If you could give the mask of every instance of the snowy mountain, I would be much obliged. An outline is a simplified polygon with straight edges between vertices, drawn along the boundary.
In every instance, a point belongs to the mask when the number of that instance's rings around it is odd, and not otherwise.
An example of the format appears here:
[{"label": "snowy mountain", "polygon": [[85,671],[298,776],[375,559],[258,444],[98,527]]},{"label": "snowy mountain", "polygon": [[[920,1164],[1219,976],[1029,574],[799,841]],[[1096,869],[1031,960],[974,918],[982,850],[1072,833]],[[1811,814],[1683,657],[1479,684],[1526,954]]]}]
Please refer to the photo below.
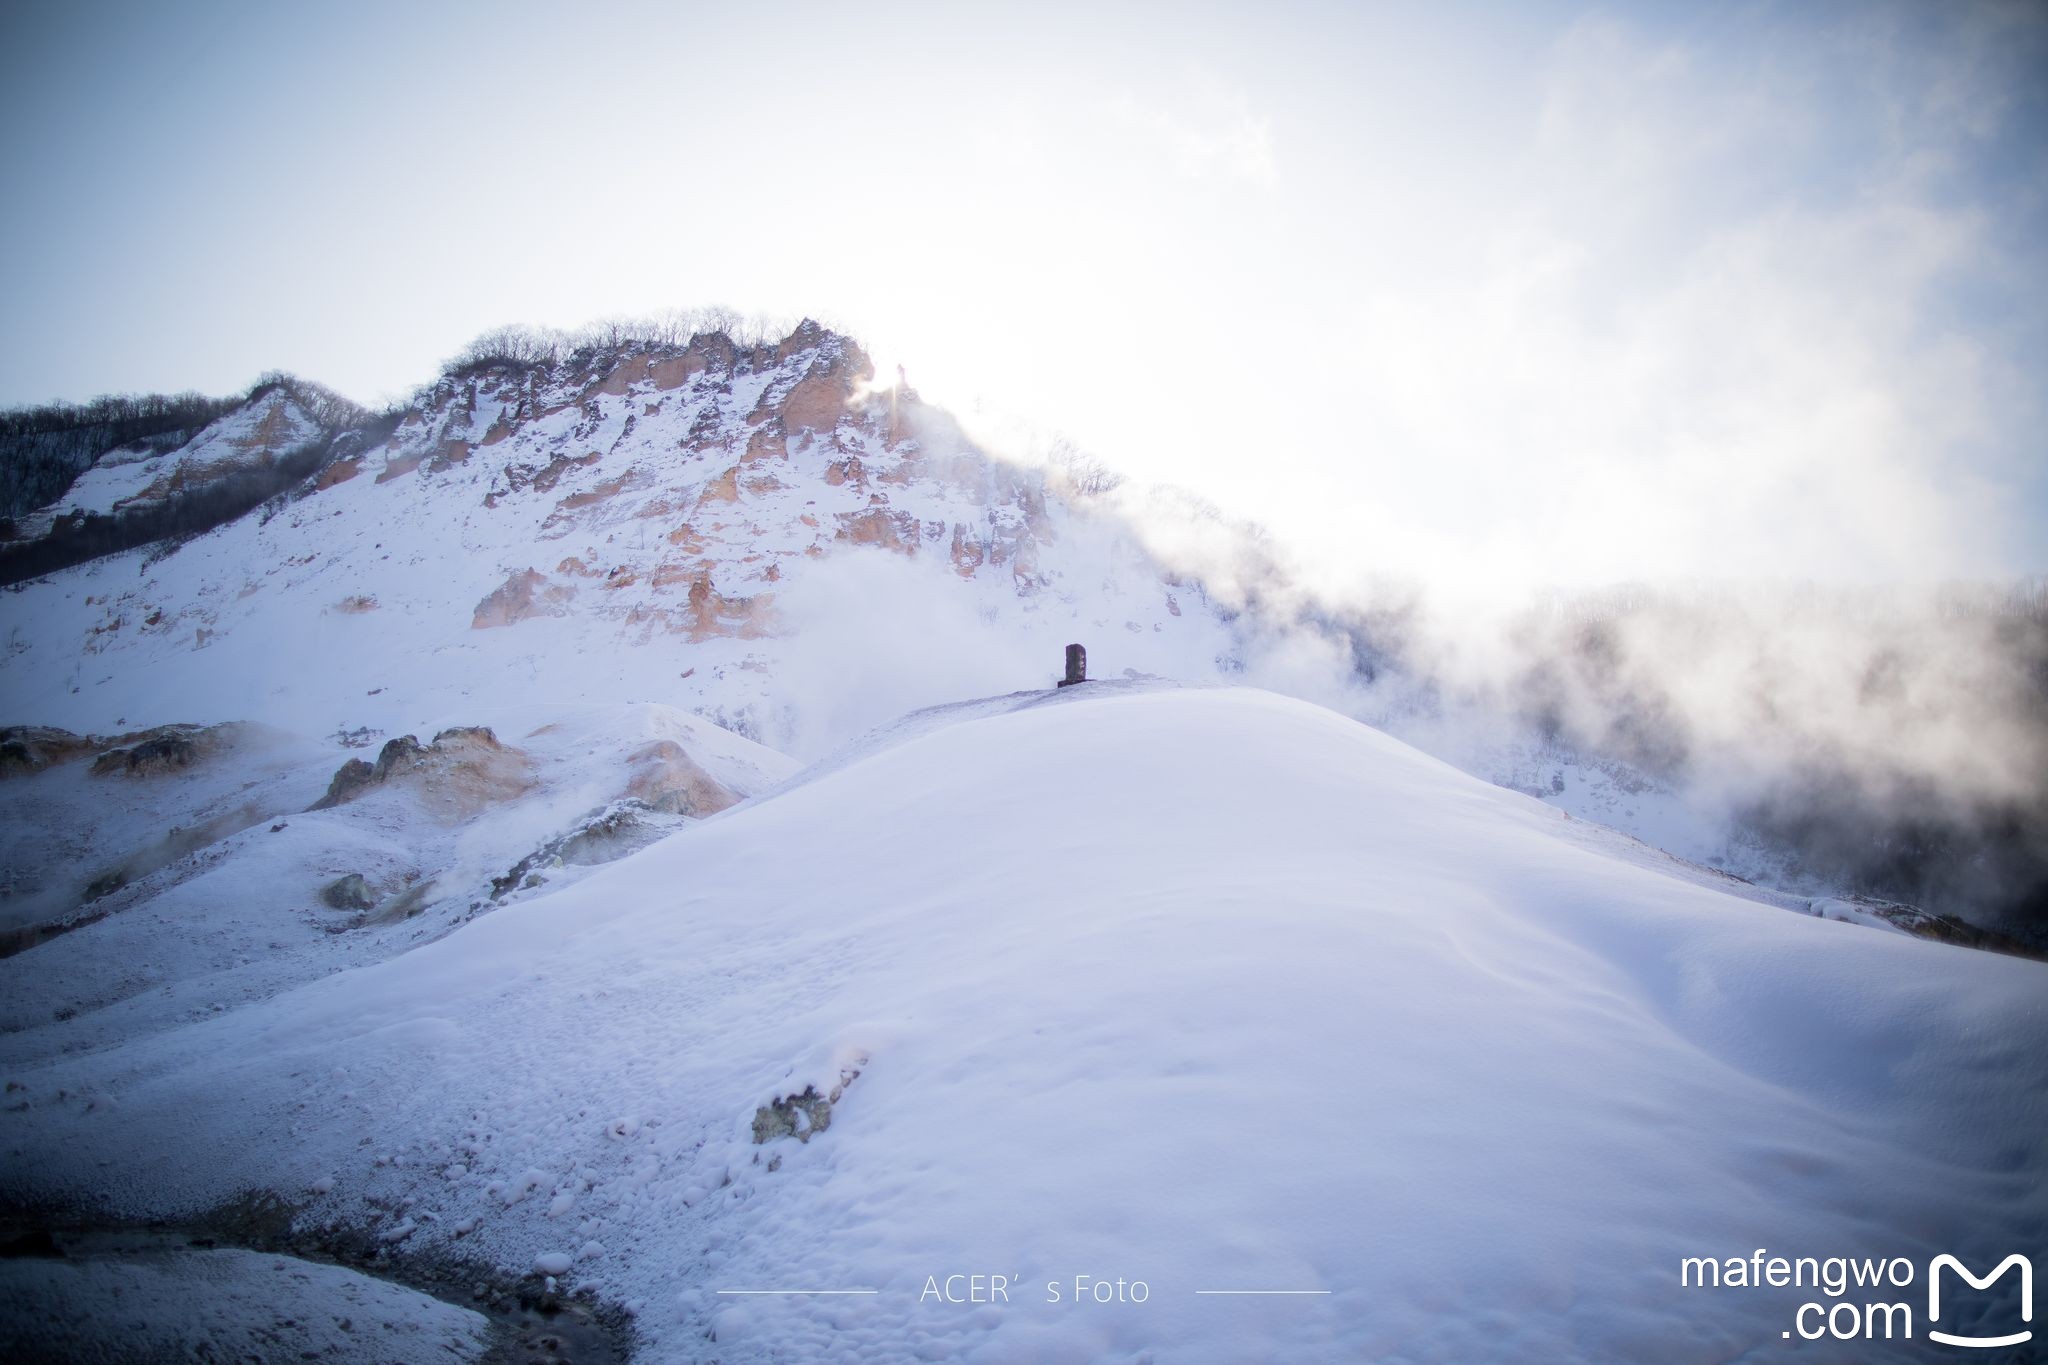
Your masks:
[{"label": "snowy mountain", "polygon": [[[137,1014],[86,1051],[65,1046],[89,1015],[10,1039],[0,1137],[10,1203],[118,1224],[248,1230],[248,1192],[271,1191],[284,1249],[354,1244],[464,1304],[579,1293],[627,1311],[636,1360],[1717,1360],[1774,1357],[1817,1288],[1681,1286],[1684,1257],[1960,1258],[1977,1267],[2038,1244],[2048,1212],[2048,1018],[2043,965],[1829,923],[1736,898],[1614,836],[1471,778],[1331,711],[1257,691],[1102,684],[1016,695],[916,716],[761,796],[563,887],[549,887],[426,944],[188,1022]],[[92,928],[0,963],[21,1009],[66,998],[65,976],[34,961]],[[1802,1342],[1802,1359],[1917,1359],[1928,1320],[1915,1339]],[[2011,1282],[1944,1311],[1959,1331],[2016,1317]],[[43,1261],[0,1270],[37,1305],[65,1302]],[[137,1277],[146,1263],[86,1253],[77,1273]],[[18,1313],[16,1341],[47,1341],[56,1307]],[[481,1324],[434,1329],[466,1355]]]},{"label": "snowy mountain", "polygon": [[[326,459],[282,498],[173,547],[109,557],[17,587],[10,601],[4,676],[15,711],[40,723],[108,733],[128,722],[260,720],[311,735],[366,725],[391,732],[443,714],[478,724],[484,699],[578,703],[627,697],[703,712],[751,736],[814,753],[908,707],[1001,688],[1056,666],[1063,642],[1087,635],[1101,670],[1213,675],[1236,645],[1200,595],[1170,582],[1127,528],[1047,471],[1014,468],[975,449],[948,418],[903,387],[871,388],[872,365],[852,342],[807,323],[779,343],[743,349],[718,332],[679,346],[630,345],[582,353],[554,366],[495,365],[444,378],[420,394],[391,431],[329,440],[284,389],[262,396],[172,454],[109,455],[22,527],[32,537],[67,519],[117,514],[315,446]],[[889,669],[871,705],[841,661],[883,652],[834,650],[855,612],[881,602],[865,632],[920,631],[917,670],[960,634],[937,677]]]},{"label": "snowy mountain", "polygon": [[[99,453],[58,498],[9,522],[0,781],[0,1229],[27,1255],[0,1259],[0,1347],[24,1356],[194,1352],[468,1359],[523,1351],[644,1360],[1724,1359],[1774,1350],[1812,1290],[1682,1288],[1683,1257],[1989,1258],[2040,1244],[2048,966],[1905,937],[1956,926],[1812,888],[1777,892],[1727,875],[1774,868],[1685,793],[1504,711],[1477,725],[1361,628],[1286,593],[1278,571],[1215,584],[1170,555],[1085,464],[998,459],[843,337],[807,323],[779,341],[744,346],[721,334],[469,359],[381,418],[298,381],[269,380],[238,404],[147,407],[166,427]],[[1814,1359],[1875,1360],[1909,1345],[1812,1342]],[[1067,642],[1087,643],[1091,683],[1052,688]],[[1256,565],[1259,545],[1214,519],[1195,528]],[[1997,1293],[1961,1306],[1965,1325],[2012,1315]]]},{"label": "snowy mountain", "polygon": [[[804,759],[911,709],[1050,677],[1068,640],[1087,643],[1096,675],[1249,681],[1331,705],[1394,731],[1477,774],[1730,873],[1799,889],[1803,909],[1842,914],[1838,882],[1799,876],[1795,859],[1732,831],[1724,797],[1704,799],[1622,758],[1559,742],[1497,700],[1444,713],[1438,679],[1390,654],[1373,629],[1309,605],[1244,531],[1177,505],[1148,525],[1085,464],[1017,464],[991,455],[901,381],[882,386],[852,340],[807,322],[779,341],[742,346],[720,331],[674,341],[614,338],[561,354],[485,348],[389,413],[375,417],[302,380],[268,380],[193,434],[177,426],[101,453],[58,499],[0,528],[0,577],[10,578],[0,672],[10,721],[106,737],[157,724],[263,723],[308,741],[389,737],[495,723],[499,707],[605,708],[627,700],[691,713]],[[1855,917],[1982,938],[1905,908],[1863,906]],[[213,407],[163,400],[159,423],[190,422]],[[1168,557],[1159,525],[1205,550]],[[1212,588],[1206,564],[1231,563],[1230,582]],[[28,917],[14,890],[4,918]]]}]

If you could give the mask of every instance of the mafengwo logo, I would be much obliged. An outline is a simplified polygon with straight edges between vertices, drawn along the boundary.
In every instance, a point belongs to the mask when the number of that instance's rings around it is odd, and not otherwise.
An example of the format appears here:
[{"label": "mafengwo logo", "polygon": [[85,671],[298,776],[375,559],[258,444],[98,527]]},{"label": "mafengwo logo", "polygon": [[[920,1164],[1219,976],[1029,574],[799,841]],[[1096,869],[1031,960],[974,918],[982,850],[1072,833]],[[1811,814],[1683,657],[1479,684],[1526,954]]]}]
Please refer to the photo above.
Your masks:
[{"label": "mafengwo logo", "polygon": [[[1784,1338],[1849,1340],[1912,1339],[1916,1336],[1913,1298],[1895,1293],[1913,1287],[1917,1266],[1909,1259],[1775,1257],[1761,1247],[1748,1257],[1682,1259],[1681,1286],[1714,1288],[1813,1287],[1835,1302],[1805,1302],[1796,1309],[1792,1326],[1781,1333]],[[1981,1276],[1952,1253],[1934,1256],[1927,1268],[1925,1338],[1944,1345],[1980,1349],[2015,1347],[2032,1339],[2033,1301],[2033,1268],[2029,1257],[2015,1252]],[[2009,1309],[1995,1308],[1968,1333],[1941,1329],[1945,1278],[1955,1282],[1948,1297],[1952,1306],[1968,1302],[1963,1290],[1988,1291],[2015,1269],[2018,1273],[2018,1324],[2010,1321]]]},{"label": "mafengwo logo", "polygon": [[1953,1255],[1944,1254],[1936,1257],[1929,1265],[1929,1338],[1935,1341],[1960,1347],[1989,1348],[2021,1344],[2031,1339],[2031,1329],[1995,1337],[1980,1337],[1956,1335],[1937,1330],[1931,1325],[1941,1317],[1941,1272],[1946,1268],[1951,1269],[1972,1287],[1979,1290],[1987,1290],[2009,1270],[2017,1267],[2020,1274],[2022,1321],[2032,1323],[2033,1275],[2030,1259],[2017,1253],[2009,1256],[1981,1279]]}]

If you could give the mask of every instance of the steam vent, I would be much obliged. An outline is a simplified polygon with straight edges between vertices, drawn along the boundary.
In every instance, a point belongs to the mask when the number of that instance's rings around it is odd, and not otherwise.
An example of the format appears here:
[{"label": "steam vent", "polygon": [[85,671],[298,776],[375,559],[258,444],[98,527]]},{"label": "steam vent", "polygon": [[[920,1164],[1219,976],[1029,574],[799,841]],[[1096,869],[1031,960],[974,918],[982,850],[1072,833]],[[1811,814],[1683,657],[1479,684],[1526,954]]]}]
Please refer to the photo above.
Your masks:
[{"label": "steam vent", "polygon": [[1058,684],[1059,688],[1087,681],[1086,674],[1086,654],[1084,646],[1077,643],[1071,643],[1066,646],[1066,667],[1065,676]]}]

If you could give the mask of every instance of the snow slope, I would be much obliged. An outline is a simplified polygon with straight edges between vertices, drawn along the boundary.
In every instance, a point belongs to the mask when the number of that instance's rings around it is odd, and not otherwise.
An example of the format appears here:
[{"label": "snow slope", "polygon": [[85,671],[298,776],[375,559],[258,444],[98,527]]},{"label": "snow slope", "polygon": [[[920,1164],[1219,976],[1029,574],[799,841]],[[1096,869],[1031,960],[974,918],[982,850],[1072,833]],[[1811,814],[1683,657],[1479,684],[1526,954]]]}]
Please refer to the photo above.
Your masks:
[{"label": "snow slope", "polygon": [[[498,726],[497,745],[429,752],[420,766],[330,808],[314,809],[343,762],[377,757],[378,748],[313,743],[251,726],[227,726],[188,768],[143,776],[109,771],[82,755],[0,781],[0,927],[69,922],[78,927],[0,960],[0,1066],[53,1049],[84,1050],[231,1008],[338,970],[403,952],[539,884],[560,885],[636,845],[689,827],[675,793],[692,788],[719,801],[745,799],[787,777],[798,766],[784,756],[673,708],[644,704],[603,707],[476,707],[466,719]],[[550,845],[608,810],[619,833],[563,851]],[[361,878],[369,905],[336,906],[322,892],[349,874]],[[443,717],[420,729],[429,738],[463,718]]]},{"label": "snow slope", "polygon": [[[304,1220],[376,1224],[408,1251],[453,1247],[515,1269],[538,1265],[635,1307],[645,1360],[1724,1360],[1775,1355],[1807,1290],[1680,1288],[1681,1256],[1986,1256],[2040,1248],[2048,1198],[2048,966],[1785,914],[1559,836],[1569,821],[1321,708],[1252,690],[1095,687],[990,702],[905,731],[558,890],[545,890],[410,952],[84,1055],[13,1059],[0,1131],[8,1196],[91,1200],[122,1216],[184,1214],[257,1187],[305,1201]],[[764,1105],[841,1091],[822,1132],[754,1141]],[[1009,1303],[920,1303],[927,1276],[1008,1276]],[[1075,1276],[1145,1281],[1144,1303],[1072,1303]],[[1814,1343],[1806,1360],[1910,1359],[1913,1343]],[[875,1290],[835,1296],[739,1296],[758,1289]],[[1229,1297],[1204,1290],[1328,1291]]]}]

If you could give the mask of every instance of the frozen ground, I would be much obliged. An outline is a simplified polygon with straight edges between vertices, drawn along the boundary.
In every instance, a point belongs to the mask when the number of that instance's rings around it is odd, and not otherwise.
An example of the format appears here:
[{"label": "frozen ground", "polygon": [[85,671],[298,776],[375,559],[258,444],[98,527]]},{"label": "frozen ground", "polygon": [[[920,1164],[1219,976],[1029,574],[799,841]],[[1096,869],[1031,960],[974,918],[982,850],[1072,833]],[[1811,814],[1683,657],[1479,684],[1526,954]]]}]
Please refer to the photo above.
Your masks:
[{"label": "frozen ground", "polygon": [[342,1267],[235,1249],[185,1249],[81,1261],[30,1257],[0,1258],[0,1294],[9,1306],[0,1316],[0,1353],[12,1361],[105,1362],[110,1365],[136,1361],[399,1361],[448,1365],[481,1360],[488,1344],[486,1320],[479,1314]]},{"label": "frozen ground", "polygon": [[[1960,1256],[1977,1263],[2040,1244],[2048,1200],[2048,966],[1791,914],[1683,877],[1528,798],[1487,785],[1328,710],[1250,690],[1081,688],[926,714],[749,804],[389,958],[70,1054],[57,1022],[8,1057],[0,1139],[7,1196],[91,1205],[110,1219],[186,1216],[262,1187],[302,1203],[301,1221],[372,1228],[400,1255],[453,1249],[628,1304],[648,1360],[1722,1360],[1771,1357],[1810,1290],[1680,1288],[1682,1256]],[[928,1276],[1004,1275],[1007,1304],[921,1300]],[[1072,1303],[1075,1277],[1146,1282],[1144,1303]],[[1878,1341],[1809,1346],[1802,1360],[1910,1359],[1911,1345]],[[9,986],[28,1000],[62,983],[26,972]]]}]

